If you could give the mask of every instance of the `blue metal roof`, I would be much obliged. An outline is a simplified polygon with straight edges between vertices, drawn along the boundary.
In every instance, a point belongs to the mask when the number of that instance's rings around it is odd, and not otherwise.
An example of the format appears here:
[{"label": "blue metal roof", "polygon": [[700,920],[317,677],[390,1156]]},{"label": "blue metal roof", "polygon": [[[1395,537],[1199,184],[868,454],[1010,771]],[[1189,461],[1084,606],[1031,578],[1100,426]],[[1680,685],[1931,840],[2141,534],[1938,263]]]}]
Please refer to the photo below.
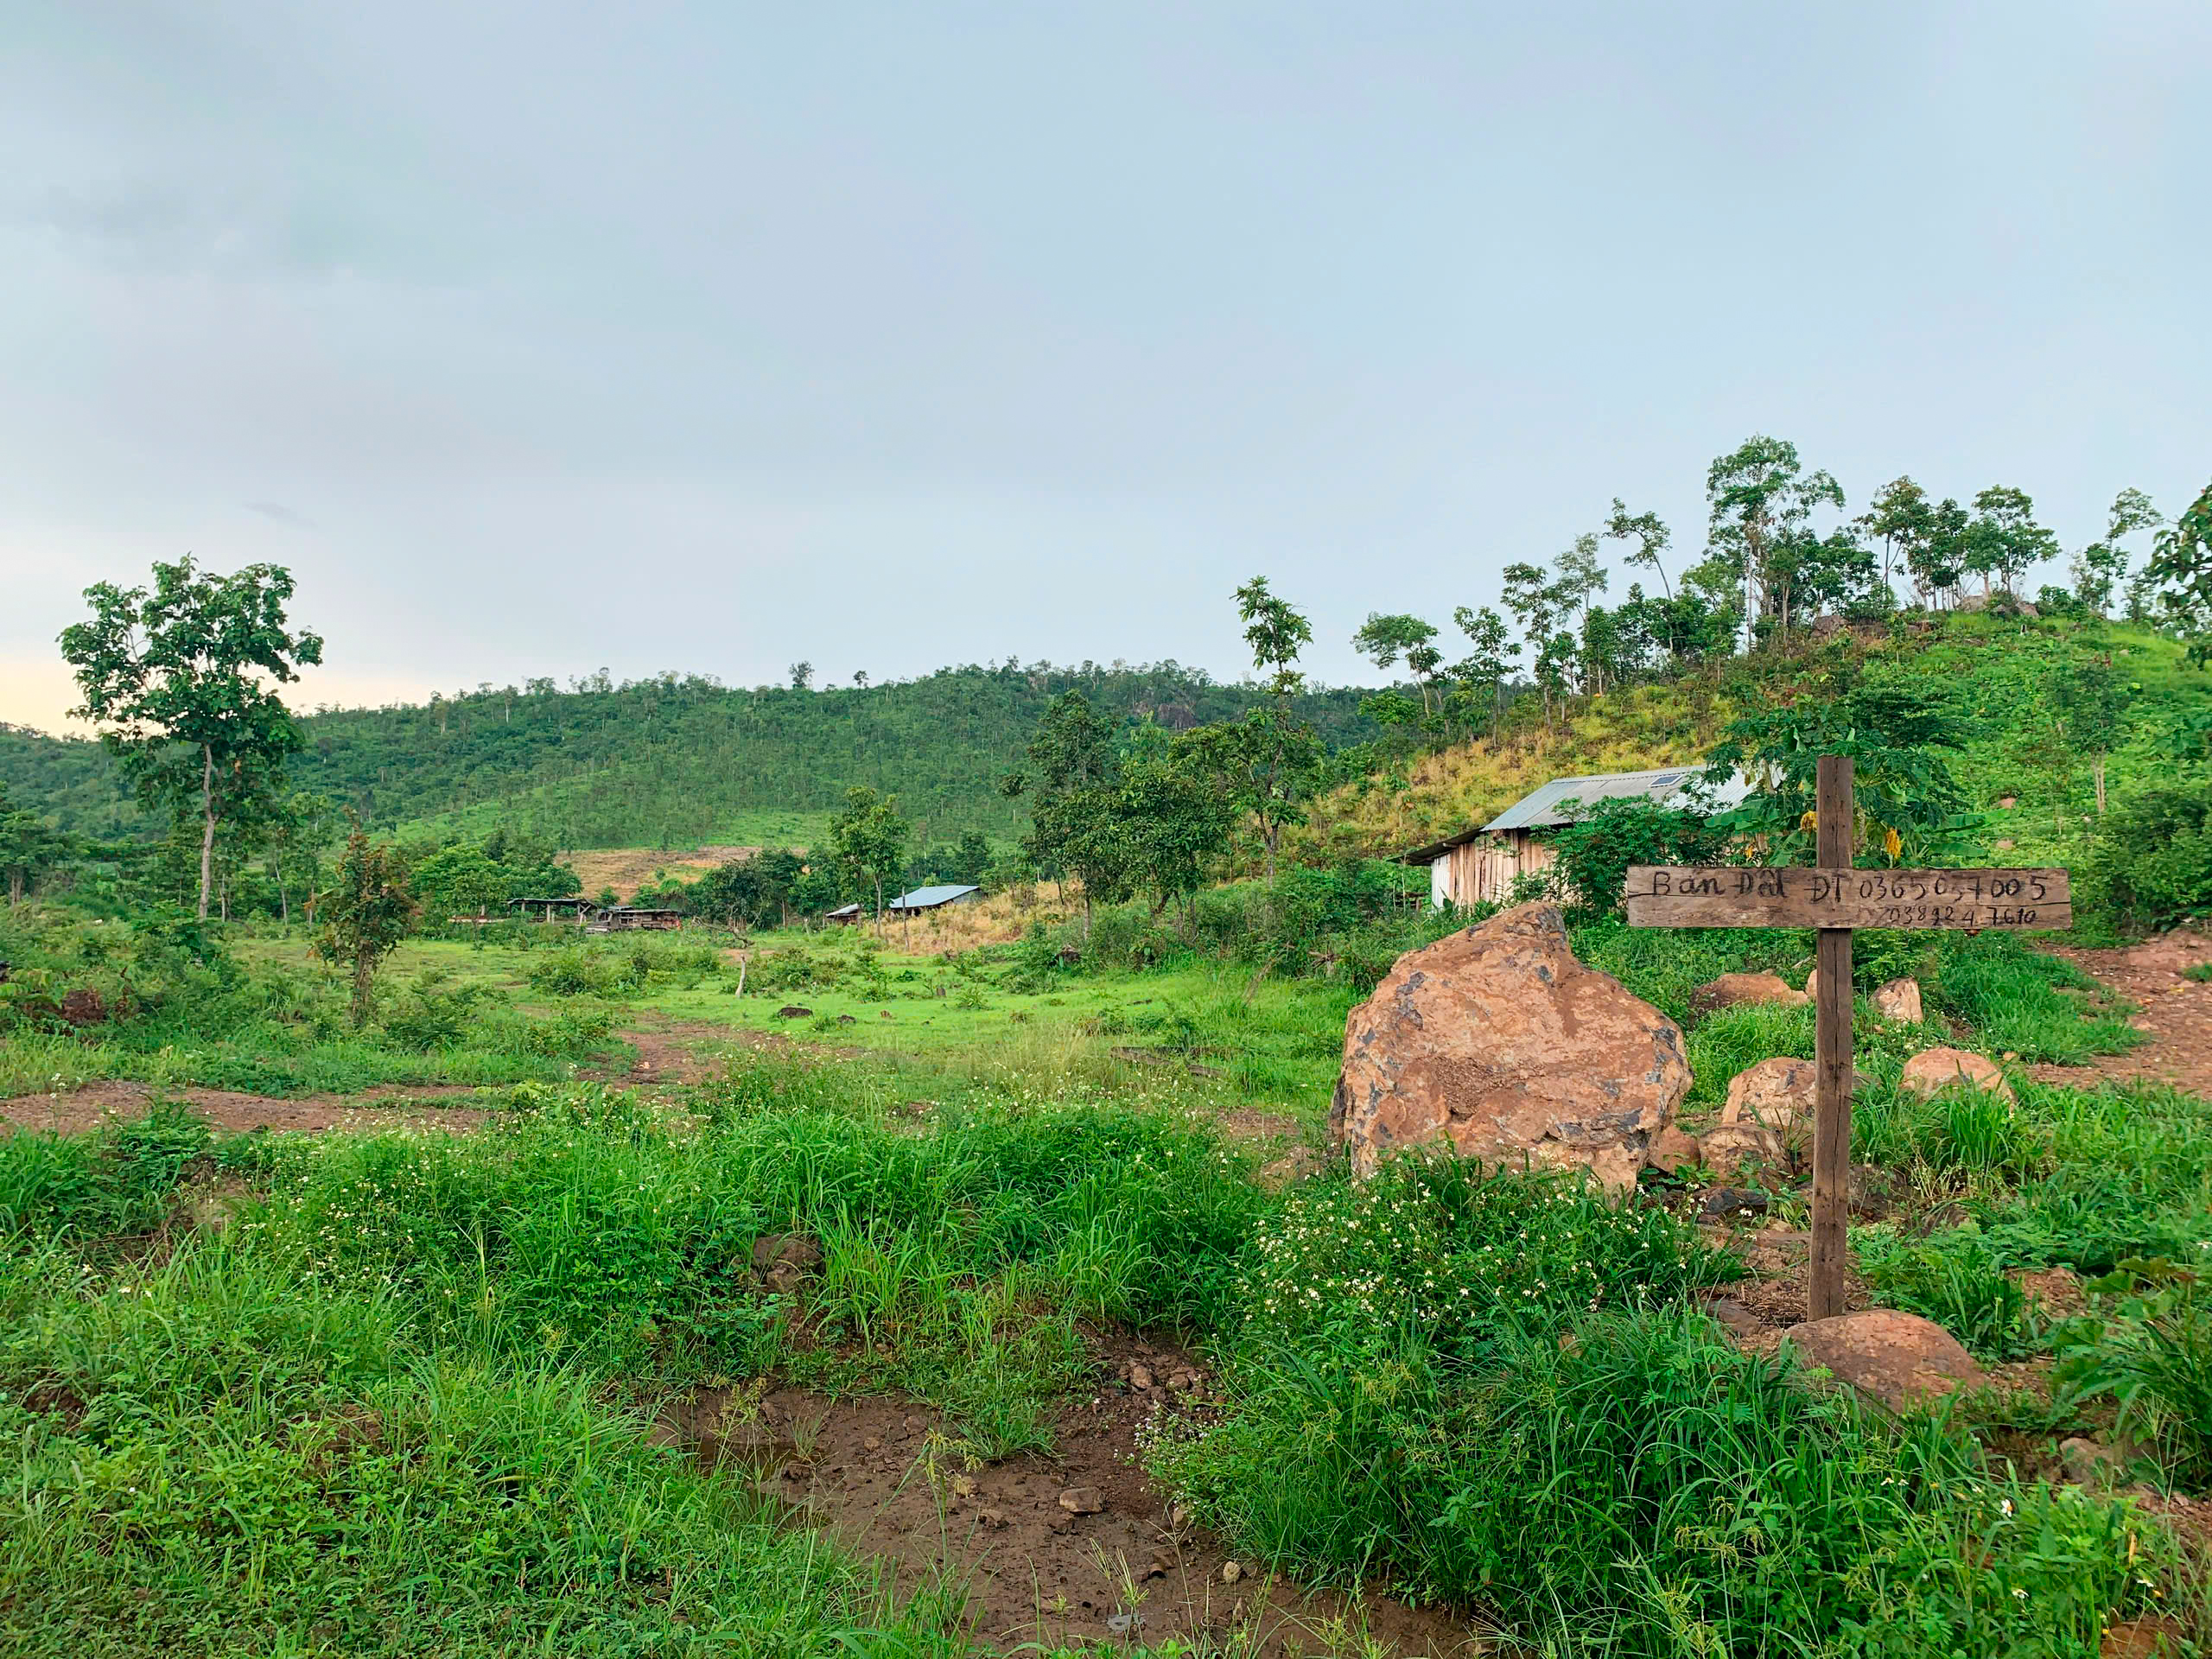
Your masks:
[{"label": "blue metal roof", "polygon": [[907,911],[935,908],[980,891],[976,885],[940,885],[917,888],[892,901],[886,908],[889,911]]}]

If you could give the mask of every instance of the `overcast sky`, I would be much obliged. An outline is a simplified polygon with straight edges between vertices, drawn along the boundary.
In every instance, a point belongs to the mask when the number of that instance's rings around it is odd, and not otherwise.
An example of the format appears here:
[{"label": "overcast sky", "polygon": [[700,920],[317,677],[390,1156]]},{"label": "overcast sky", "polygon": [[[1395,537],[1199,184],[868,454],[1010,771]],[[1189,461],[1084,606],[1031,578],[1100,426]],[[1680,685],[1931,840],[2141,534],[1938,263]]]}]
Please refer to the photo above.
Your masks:
[{"label": "overcast sky", "polygon": [[70,690],[53,644],[86,586],[189,550],[218,568],[273,559],[298,573],[296,614],[330,642],[308,700],[382,701],[490,680],[682,669],[753,683],[810,658],[827,677],[906,676],[967,659],[1164,658],[1243,671],[1230,588],[1256,571],[1313,614],[1321,677],[1360,677],[1346,638],[1367,612],[1492,601],[1503,563],[1549,557],[1622,497],[1663,513],[1688,558],[1703,542],[1705,465],[1755,430],[1785,435],[1863,499],[1904,471],[1941,494],[2018,484],[2071,549],[2094,535],[2117,489],[2141,486],[2171,515],[2212,476],[2212,5],[2158,3],[957,5],[113,3],[16,0],[0,24],[0,718],[54,728]]}]

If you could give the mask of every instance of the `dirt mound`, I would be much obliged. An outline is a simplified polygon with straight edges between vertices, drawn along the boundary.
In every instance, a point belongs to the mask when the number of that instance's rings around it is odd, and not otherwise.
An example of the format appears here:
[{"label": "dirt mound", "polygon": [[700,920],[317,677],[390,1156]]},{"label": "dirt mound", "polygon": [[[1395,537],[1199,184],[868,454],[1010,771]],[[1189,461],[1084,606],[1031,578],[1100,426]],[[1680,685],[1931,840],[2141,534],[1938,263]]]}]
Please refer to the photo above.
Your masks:
[{"label": "dirt mound", "polygon": [[0,1100],[0,1117],[19,1128],[71,1134],[90,1131],[112,1118],[142,1116],[154,1097],[183,1101],[213,1128],[237,1132],[261,1128],[282,1131],[433,1129],[459,1132],[477,1128],[488,1115],[482,1110],[446,1103],[475,1096],[476,1088],[459,1085],[385,1086],[355,1094],[277,1097],[198,1088],[157,1090],[139,1082],[104,1081],[86,1084],[66,1093],[19,1096]]},{"label": "dirt mound", "polygon": [[[830,1399],[798,1389],[778,1390],[753,1405],[734,1390],[710,1390],[664,1413],[656,1433],[665,1443],[689,1446],[705,1461],[742,1470],[798,1521],[823,1529],[855,1553],[880,1559],[896,1594],[945,1583],[964,1587],[971,1630],[994,1650],[1125,1641],[1152,1645],[1179,1637],[1209,1652],[1243,1630],[1259,1638],[1249,1651],[1272,1656],[1332,1649],[1332,1635],[1364,1630],[1385,1653],[1447,1656],[1481,1651],[1475,1630],[1445,1615],[1370,1595],[1356,1602],[1333,1592],[1308,1591],[1237,1557],[1196,1527],[1139,1466],[1139,1436],[1155,1414],[1205,1415],[1203,1368],[1172,1344],[1116,1344],[1101,1356],[1102,1367],[1120,1378],[1059,1414],[1054,1457],[1026,1452],[992,1465],[962,1457],[933,1408],[893,1399]],[[1127,1379],[1133,1368],[1154,1387],[1139,1390]]]}]

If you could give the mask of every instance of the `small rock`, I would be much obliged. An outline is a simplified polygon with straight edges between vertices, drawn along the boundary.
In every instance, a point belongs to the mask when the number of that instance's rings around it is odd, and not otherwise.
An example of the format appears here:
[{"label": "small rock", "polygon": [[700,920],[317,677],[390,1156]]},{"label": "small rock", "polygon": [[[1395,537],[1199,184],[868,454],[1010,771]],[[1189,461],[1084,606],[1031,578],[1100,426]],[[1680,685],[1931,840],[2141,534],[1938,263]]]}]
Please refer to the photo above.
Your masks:
[{"label": "small rock", "polygon": [[1134,1634],[1141,1630],[1145,1622],[1141,1614],[1135,1611],[1110,1615],[1105,1621],[1109,1634],[1125,1637]]},{"label": "small rock", "polygon": [[2060,1459],[2069,1481],[2099,1491],[2117,1484],[2126,1462],[2120,1451],[2082,1436],[2066,1439],[2059,1446]]},{"label": "small rock", "polygon": [[956,1475],[949,1481],[949,1489],[952,1497],[956,1498],[966,1498],[973,1496],[977,1489],[972,1478],[963,1475]]},{"label": "small rock", "polygon": [[1771,973],[1729,973],[1695,988],[1691,995],[1691,1006],[1697,1010],[1708,1012],[1728,1007],[1771,1003],[1792,1006],[1802,1004],[1809,1000],[1806,995],[1793,989],[1777,976]]},{"label": "small rock", "polygon": [[984,1509],[977,1512],[976,1518],[979,1524],[994,1529],[1002,1529],[1008,1524],[1006,1516],[1000,1510],[994,1509]]},{"label": "small rock", "polygon": [[1236,1584],[1244,1575],[1244,1567],[1234,1560],[1224,1562],[1220,1574],[1224,1584]]},{"label": "small rock", "polygon": [[1750,1122],[1780,1133],[1812,1122],[1819,1071],[1814,1061],[1789,1058],[1777,1058],[1762,1061],[1737,1074],[1731,1081],[1719,1122],[1723,1127]]},{"label": "small rock", "polygon": [[1761,1333],[1766,1329],[1765,1322],[1745,1305],[1731,1298],[1717,1297],[1706,1303],[1706,1312],[1735,1337],[1739,1338]]},{"label": "small rock", "polygon": [[1802,1323],[1789,1328],[1785,1336],[1805,1360],[1891,1409],[1934,1398],[1984,1381],[1983,1370],[1953,1336],[1932,1321],[1890,1309],[1872,1309]]},{"label": "small rock", "polygon": [[1676,1124],[1669,1123],[1654,1135],[1646,1150],[1645,1162],[1649,1166],[1671,1173],[1699,1161],[1700,1155],[1698,1140]]},{"label": "small rock", "polygon": [[1765,1194],[1727,1187],[1716,1187],[1707,1192],[1700,1204],[1700,1214],[1709,1218],[1725,1218],[1738,1213],[1763,1213],[1769,1208],[1770,1201]]},{"label": "small rock", "polygon": [[849,1026],[856,1023],[856,1017],[850,1014],[840,1014],[836,1019],[836,1023],[841,1026]]},{"label": "small rock", "polygon": [[1753,1122],[1714,1125],[1698,1138],[1701,1160],[1719,1181],[1732,1182],[1751,1170],[1781,1171],[1787,1164],[1783,1140],[1774,1130]]},{"label": "small rock", "polygon": [[775,1017],[782,1019],[811,1018],[813,1011],[810,1008],[795,1005],[785,1005],[779,1009]]},{"label": "small rock", "polygon": [[1192,1513],[1186,1506],[1179,1503],[1172,1504],[1167,1514],[1171,1527],[1180,1529],[1187,1524],[1192,1517]]},{"label": "small rock", "polygon": [[2008,851],[2012,849],[2016,844],[2012,838],[2000,838],[1993,842],[1994,850],[2004,851]]},{"label": "small rock", "polygon": [[1952,1047],[1935,1047],[1914,1055],[1906,1062],[1900,1077],[1900,1090],[1929,1097],[1948,1086],[1968,1086],[1992,1091],[2012,1103],[2016,1097],[1996,1064],[1981,1055]]},{"label": "small rock", "polygon": [[1916,981],[1908,977],[1900,977],[1884,983],[1872,993],[1872,1001],[1876,1009],[1885,1020],[1915,1024],[1921,1023],[1924,1018],[1923,992]]},{"label": "small rock", "polygon": [[1180,1393],[1193,1391],[1198,1385],[1200,1379],[1195,1372],[1186,1370],[1183,1370],[1176,1372],[1171,1378],[1169,1387],[1174,1391]]},{"label": "small rock", "polygon": [[1129,1370],[1128,1379],[1132,1389],[1140,1391],[1150,1390],[1154,1385],[1154,1375],[1147,1368],[1141,1364],[1132,1364]]},{"label": "small rock", "polygon": [[904,1420],[904,1427],[910,1432],[920,1432],[928,1427],[926,1419],[918,1414],[909,1414]]},{"label": "small rock", "polygon": [[865,1438],[862,1443],[864,1451],[870,1452],[880,1452],[885,1443],[879,1436],[871,1435]]},{"label": "small rock", "polygon": [[1060,1507],[1070,1514],[1086,1515],[1102,1513],[1105,1507],[1104,1498],[1096,1488],[1085,1486],[1065,1489],[1059,1495],[1058,1501]]}]

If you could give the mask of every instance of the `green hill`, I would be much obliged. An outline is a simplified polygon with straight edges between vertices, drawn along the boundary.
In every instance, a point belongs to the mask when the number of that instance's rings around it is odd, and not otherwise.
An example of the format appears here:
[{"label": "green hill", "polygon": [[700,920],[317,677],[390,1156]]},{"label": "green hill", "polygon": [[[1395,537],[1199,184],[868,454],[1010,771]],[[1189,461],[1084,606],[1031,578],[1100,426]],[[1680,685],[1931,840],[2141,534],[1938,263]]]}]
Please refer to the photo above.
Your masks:
[{"label": "green hill", "polygon": [[[302,721],[308,747],[289,768],[293,783],[355,807],[374,828],[488,829],[499,821],[565,848],[696,845],[746,840],[767,816],[825,812],[855,784],[894,793],[924,838],[950,839],[971,828],[1003,838],[1015,832],[1019,813],[997,791],[1052,695],[1076,688],[1105,709],[1176,728],[1236,717],[1264,694],[1169,662],[1147,666],[963,666],[888,685],[802,690],[784,687],[739,688],[677,675],[616,685],[601,677],[561,691],[550,680],[414,705],[317,714]],[[99,746],[0,726],[0,784],[12,798],[83,834],[130,834],[138,817]],[[1319,690],[1300,699],[1300,711],[1338,748],[1378,734],[1358,714],[1359,689]]]}]

